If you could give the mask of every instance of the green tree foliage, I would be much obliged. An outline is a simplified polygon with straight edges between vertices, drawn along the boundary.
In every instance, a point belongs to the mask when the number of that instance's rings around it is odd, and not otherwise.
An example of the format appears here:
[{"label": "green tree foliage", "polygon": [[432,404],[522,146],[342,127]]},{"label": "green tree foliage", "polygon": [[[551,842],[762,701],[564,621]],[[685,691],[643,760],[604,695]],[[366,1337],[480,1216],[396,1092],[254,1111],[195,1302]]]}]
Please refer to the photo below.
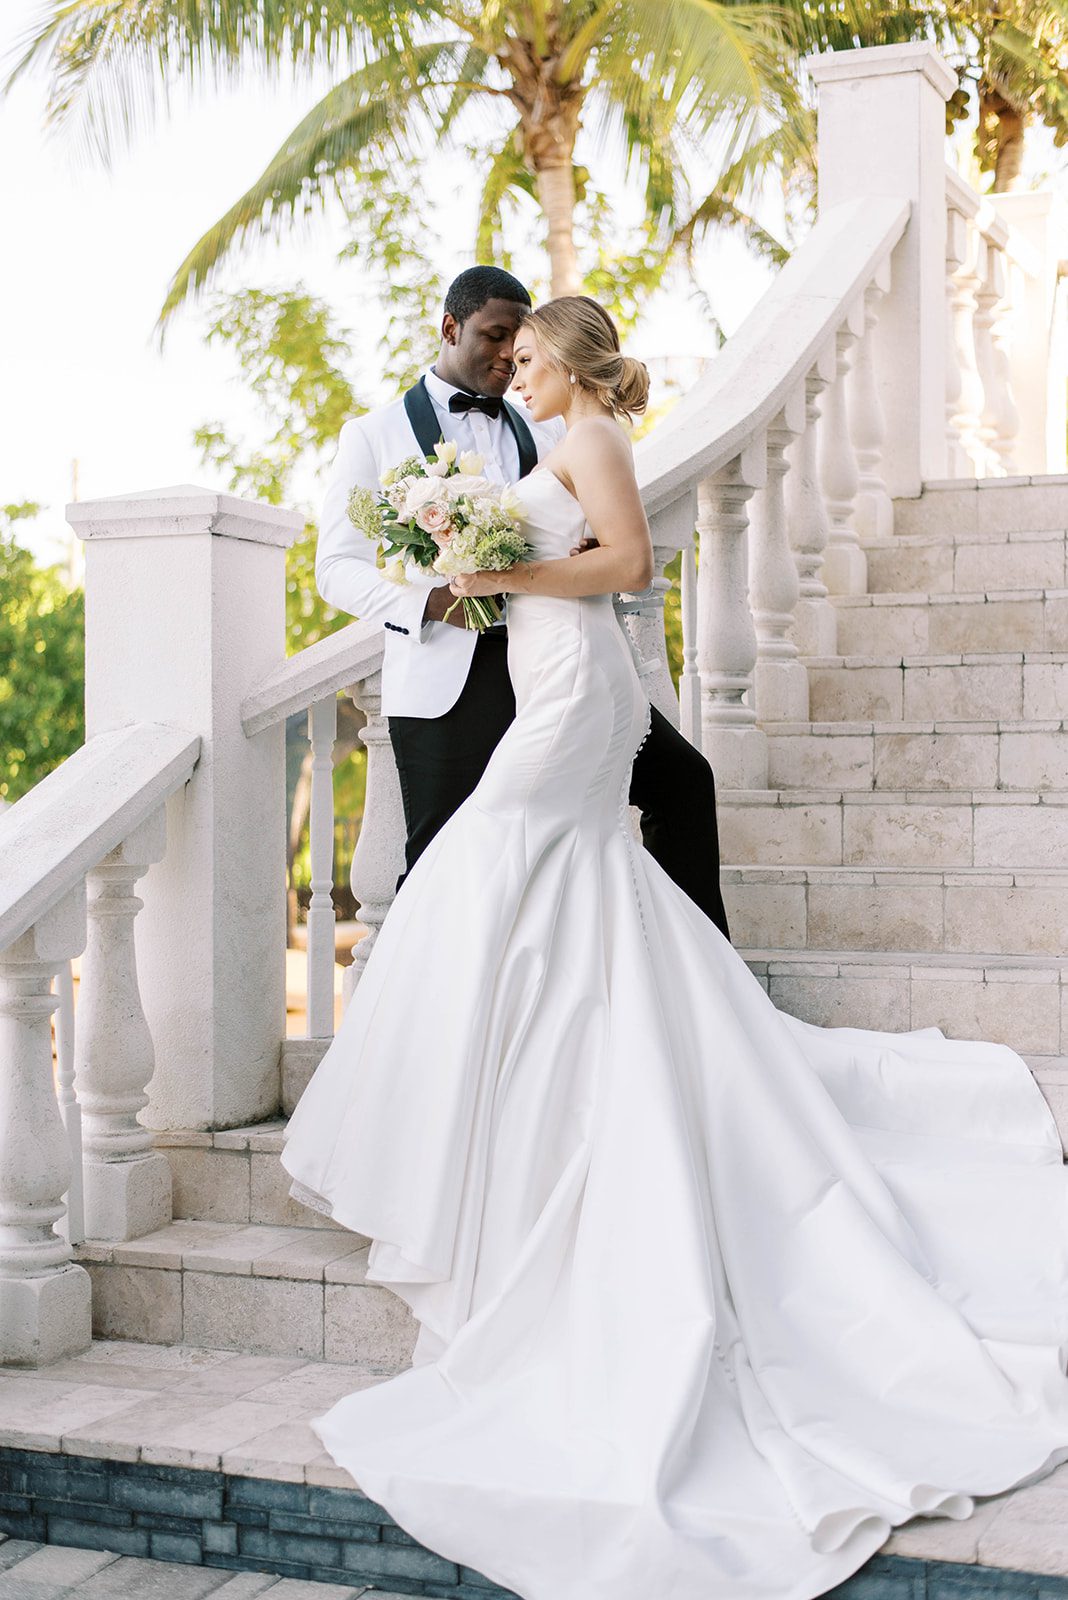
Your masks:
[{"label": "green tree foliage", "polygon": [[37,567],[31,552],[16,543],[17,524],[35,517],[42,508],[31,502],[0,506],[0,798],[13,802],[80,746],[84,739],[84,603],[82,589],[67,589],[55,567]]}]

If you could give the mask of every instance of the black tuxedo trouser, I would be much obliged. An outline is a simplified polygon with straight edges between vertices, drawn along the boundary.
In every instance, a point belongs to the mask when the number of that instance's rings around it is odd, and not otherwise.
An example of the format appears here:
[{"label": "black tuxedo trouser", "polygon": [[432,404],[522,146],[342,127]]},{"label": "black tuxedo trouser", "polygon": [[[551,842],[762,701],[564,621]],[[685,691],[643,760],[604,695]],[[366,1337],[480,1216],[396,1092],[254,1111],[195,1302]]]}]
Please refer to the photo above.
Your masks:
[{"label": "black tuxedo trouser", "polygon": [[[388,727],[397,763],[406,825],[406,871],[410,869],[440,828],[476,787],[497,745],[515,715],[515,700],[507,668],[507,636],[504,632],[483,634],[476,642],[471,668],[459,700],[439,718],[389,717]],[[629,802],[640,809],[643,843],[670,877],[729,938],[729,931],[719,883],[719,849],[713,772],[705,758],[654,706],[649,736],[634,760]]]}]

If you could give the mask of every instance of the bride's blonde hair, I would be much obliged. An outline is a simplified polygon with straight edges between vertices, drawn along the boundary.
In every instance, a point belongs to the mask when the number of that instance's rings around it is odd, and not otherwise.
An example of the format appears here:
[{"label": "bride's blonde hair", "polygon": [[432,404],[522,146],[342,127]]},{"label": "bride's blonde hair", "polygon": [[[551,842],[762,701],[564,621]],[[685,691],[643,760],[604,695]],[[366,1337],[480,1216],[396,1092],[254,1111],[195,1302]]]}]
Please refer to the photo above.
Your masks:
[{"label": "bride's blonde hair", "polygon": [[621,353],[618,332],[610,315],[591,297],[580,295],[559,297],[526,314],[520,325],[532,329],[542,354],[566,376],[574,375],[575,381],[598,396],[614,415],[630,418],[646,409],[649,390],[649,373],[644,363]]}]

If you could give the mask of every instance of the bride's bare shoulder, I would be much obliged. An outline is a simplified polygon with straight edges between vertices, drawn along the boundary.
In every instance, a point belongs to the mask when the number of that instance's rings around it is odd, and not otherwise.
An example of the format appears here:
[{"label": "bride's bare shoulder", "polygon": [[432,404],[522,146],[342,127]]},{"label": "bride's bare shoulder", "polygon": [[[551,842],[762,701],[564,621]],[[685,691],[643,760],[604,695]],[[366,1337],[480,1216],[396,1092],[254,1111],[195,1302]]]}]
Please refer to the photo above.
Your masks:
[{"label": "bride's bare shoulder", "polygon": [[629,439],[620,424],[612,418],[591,416],[574,421],[564,442],[572,462],[579,461],[592,466],[602,465],[613,466],[623,462],[633,462],[633,452]]}]

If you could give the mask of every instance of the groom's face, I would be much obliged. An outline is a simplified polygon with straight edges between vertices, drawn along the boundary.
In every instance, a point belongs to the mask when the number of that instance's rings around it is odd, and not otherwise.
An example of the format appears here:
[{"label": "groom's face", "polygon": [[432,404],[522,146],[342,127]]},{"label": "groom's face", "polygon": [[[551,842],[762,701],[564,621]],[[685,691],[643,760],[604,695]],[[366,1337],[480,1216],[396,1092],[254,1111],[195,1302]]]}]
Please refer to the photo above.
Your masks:
[{"label": "groom's face", "polygon": [[452,349],[450,368],[452,378],[477,393],[502,398],[510,384],[514,373],[513,346],[516,331],[528,307],[509,300],[491,299],[459,325],[448,313],[443,320],[443,336]]}]

